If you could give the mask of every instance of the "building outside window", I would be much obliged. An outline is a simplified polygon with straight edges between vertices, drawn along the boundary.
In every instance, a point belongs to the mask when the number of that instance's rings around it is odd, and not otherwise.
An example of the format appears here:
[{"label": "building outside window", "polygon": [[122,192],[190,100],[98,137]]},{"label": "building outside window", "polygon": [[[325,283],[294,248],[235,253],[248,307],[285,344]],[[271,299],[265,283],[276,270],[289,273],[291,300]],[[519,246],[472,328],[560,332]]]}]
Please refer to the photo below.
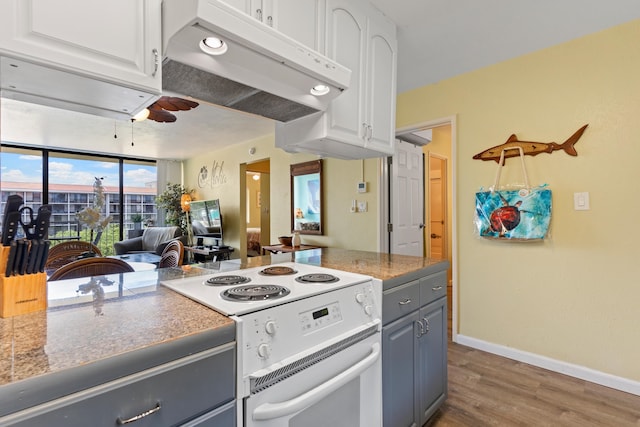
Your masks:
[{"label": "building outside window", "polygon": [[[24,206],[28,206],[36,211],[43,203],[49,203],[52,208],[52,213],[49,237],[53,244],[66,240],[89,240],[89,231],[77,222],[76,213],[94,203],[93,184],[96,177],[101,178],[105,194],[106,211],[102,215],[111,215],[111,221],[100,237],[98,245],[104,255],[113,254],[113,242],[120,240],[121,236],[127,237],[127,230],[135,227],[130,220],[131,213],[141,213],[145,219],[155,222],[157,218],[155,199],[157,192],[155,162],[40,150],[28,149],[2,145],[0,152],[0,223],[4,218],[4,206],[9,195],[18,194],[24,198]],[[120,194],[120,176],[123,177],[123,195]],[[48,158],[47,168],[43,167],[44,158]],[[47,192],[43,188],[44,182],[48,182]],[[48,170],[48,176],[44,176],[44,170]]]}]

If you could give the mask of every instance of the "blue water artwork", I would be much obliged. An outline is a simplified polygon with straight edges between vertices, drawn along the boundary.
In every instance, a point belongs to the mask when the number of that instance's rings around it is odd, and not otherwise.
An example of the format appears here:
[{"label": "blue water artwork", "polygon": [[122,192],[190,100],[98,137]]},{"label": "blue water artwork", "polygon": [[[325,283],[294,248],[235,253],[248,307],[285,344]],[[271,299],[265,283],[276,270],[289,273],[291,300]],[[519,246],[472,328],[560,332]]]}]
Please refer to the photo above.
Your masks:
[{"label": "blue water artwork", "polygon": [[518,190],[485,191],[476,193],[476,216],[475,220],[477,233],[483,237],[508,240],[543,240],[548,233],[551,219],[552,193],[550,189],[539,187],[526,191]]}]

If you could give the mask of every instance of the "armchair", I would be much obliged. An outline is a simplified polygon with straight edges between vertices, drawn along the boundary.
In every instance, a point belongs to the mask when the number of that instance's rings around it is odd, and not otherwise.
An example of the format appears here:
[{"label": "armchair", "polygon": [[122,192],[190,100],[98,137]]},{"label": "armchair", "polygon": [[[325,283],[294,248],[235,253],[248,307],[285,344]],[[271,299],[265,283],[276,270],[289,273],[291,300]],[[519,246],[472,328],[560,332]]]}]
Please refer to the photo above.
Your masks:
[{"label": "armchair", "polygon": [[141,236],[114,243],[115,254],[120,255],[128,253],[143,252],[151,252],[160,255],[170,240],[182,237],[182,232],[180,228],[176,226],[169,226],[165,227],[150,227],[146,228]]}]

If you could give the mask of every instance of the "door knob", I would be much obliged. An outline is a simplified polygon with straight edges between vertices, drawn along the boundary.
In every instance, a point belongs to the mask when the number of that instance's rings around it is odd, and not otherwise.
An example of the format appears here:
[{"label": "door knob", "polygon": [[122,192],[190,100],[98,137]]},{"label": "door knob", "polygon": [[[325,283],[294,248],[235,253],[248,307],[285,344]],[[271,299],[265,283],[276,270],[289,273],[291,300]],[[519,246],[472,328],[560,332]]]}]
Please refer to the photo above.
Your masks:
[{"label": "door knob", "polygon": [[437,235],[434,233],[433,233],[429,236],[434,239],[439,238],[440,238],[443,236]]},{"label": "door knob", "polygon": [[421,223],[419,225],[420,230],[421,229],[425,228],[425,224]]}]

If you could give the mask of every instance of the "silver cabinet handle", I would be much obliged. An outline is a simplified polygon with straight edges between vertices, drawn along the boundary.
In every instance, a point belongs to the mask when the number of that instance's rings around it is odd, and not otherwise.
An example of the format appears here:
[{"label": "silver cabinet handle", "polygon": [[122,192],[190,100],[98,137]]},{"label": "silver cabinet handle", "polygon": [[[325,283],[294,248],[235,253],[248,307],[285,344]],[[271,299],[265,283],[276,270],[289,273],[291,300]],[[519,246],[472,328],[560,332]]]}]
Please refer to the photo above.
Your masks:
[{"label": "silver cabinet handle", "polygon": [[432,291],[438,291],[442,289],[444,287],[440,285],[438,286],[432,287]]},{"label": "silver cabinet handle", "polygon": [[154,56],[154,70],[152,73],[152,77],[155,77],[158,71],[159,67],[159,54],[158,50],[154,48],[152,51],[152,52]]},{"label": "silver cabinet handle", "polygon": [[425,323],[425,334],[429,332],[430,331],[430,327],[429,320],[425,317],[422,319]]},{"label": "silver cabinet handle", "polygon": [[256,9],[256,19],[260,21],[262,21],[262,9]]},{"label": "silver cabinet handle", "polygon": [[271,27],[273,27],[273,18],[272,16],[268,16],[267,19],[267,25]]},{"label": "silver cabinet handle", "polygon": [[417,323],[419,327],[419,330],[416,336],[418,338],[420,338],[425,332],[425,327],[423,323],[422,324],[422,319],[420,320],[418,320]]},{"label": "silver cabinet handle", "polygon": [[407,305],[411,303],[413,301],[409,298],[404,299],[406,300],[400,301],[397,303],[400,305]]},{"label": "silver cabinet handle", "polygon": [[131,423],[139,420],[159,411],[161,407],[160,403],[158,402],[155,407],[149,410],[124,420],[119,417],[118,417],[116,421],[117,425],[123,425]]}]

